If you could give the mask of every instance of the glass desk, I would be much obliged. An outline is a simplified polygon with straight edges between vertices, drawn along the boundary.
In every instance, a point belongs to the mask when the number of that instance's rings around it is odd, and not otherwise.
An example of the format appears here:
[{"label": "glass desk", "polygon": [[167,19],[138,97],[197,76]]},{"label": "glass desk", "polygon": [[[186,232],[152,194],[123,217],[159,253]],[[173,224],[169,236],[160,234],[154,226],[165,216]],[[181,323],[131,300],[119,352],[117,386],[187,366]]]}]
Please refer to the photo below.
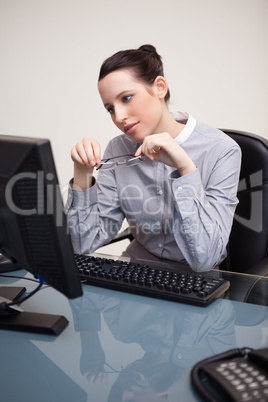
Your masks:
[{"label": "glass desk", "polygon": [[[83,284],[84,295],[80,298],[71,301],[46,285],[35,295],[20,306],[26,311],[64,315],[69,321],[67,328],[58,336],[0,330],[0,389],[2,402],[24,401],[75,402],[126,402],[201,401],[191,386],[189,373],[194,364],[208,357],[236,347],[248,346],[254,348],[268,347],[268,278],[224,272],[224,277],[232,284],[224,297],[215,301],[208,307],[197,307],[98,288]],[[34,283],[27,281],[0,277],[0,286],[25,286],[29,292],[36,287]],[[17,271],[12,274],[28,277],[33,277],[24,271]]]}]

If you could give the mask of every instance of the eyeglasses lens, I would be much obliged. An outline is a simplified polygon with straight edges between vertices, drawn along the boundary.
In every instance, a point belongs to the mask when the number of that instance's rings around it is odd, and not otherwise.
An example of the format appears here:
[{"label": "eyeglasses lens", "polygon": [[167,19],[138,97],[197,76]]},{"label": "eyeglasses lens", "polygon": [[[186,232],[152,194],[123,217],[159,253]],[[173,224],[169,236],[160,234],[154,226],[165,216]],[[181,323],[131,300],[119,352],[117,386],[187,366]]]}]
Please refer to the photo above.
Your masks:
[{"label": "eyeglasses lens", "polygon": [[133,166],[138,164],[143,161],[143,157],[141,156],[137,157],[134,157],[127,160],[126,164],[129,166]]},{"label": "eyeglasses lens", "polygon": [[127,156],[122,157],[118,156],[115,161],[109,160],[111,161],[104,162],[98,165],[97,169],[107,170],[111,170],[121,165],[133,166],[138,164],[144,160],[144,159],[142,156],[138,157],[125,157]]}]

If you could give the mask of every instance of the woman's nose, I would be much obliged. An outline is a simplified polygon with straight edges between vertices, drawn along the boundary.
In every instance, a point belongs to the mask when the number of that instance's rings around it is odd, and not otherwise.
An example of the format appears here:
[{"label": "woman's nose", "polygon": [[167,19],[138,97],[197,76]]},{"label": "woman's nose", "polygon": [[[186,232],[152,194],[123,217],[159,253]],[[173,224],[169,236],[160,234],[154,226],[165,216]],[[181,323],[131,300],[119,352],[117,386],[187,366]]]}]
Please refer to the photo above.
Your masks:
[{"label": "woman's nose", "polygon": [[121,107],[117,107],[115,110],[115,118],[118,123],[122,123],[122,122],[126,121],[127,117],[127,113],[126,109]]}]

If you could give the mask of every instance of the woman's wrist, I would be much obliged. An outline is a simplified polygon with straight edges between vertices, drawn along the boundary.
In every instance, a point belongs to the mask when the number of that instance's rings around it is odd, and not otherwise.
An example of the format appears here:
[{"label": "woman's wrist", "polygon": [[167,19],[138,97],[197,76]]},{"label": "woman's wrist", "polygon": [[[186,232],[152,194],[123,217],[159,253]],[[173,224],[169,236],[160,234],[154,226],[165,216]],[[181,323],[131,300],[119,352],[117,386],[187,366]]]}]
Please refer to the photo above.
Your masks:
[{"label": "woman's wrist", "polygon": [[85,166],[78,165],[74,162],[74,174],[73,185],[73,189],[78,190],[84,190],[93,186],[93,172],[94,168],[89,168]]},{"label": "woman's wrist", "polygon": [[180,176],[184,176],[192,172],[197,169],[196,165],[192,162],[194,161],[191,161],[184,166],[182,166],[178,167],[178,170],[180,174]]},{"label": "woman's wrist", "polygon": [[196,165],[195,164],[185,151],[180,148],[180,153],[179,157],[176,162],[175,160],[175,165],[178,170],[180,174],[180,176],[184,176],[192,172],[197,169]]}]

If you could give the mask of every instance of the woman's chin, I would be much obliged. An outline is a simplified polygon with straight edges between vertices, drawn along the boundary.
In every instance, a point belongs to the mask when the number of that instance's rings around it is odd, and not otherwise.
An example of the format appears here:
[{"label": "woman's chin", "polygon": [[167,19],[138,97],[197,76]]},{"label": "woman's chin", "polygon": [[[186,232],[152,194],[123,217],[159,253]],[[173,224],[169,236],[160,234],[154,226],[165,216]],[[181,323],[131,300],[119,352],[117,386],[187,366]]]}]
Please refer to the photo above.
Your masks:
[{"label": "woman's chin", "polygon": [[131,134],[126,134],[129,138],[133,139],[136,143],[143,143],[144,139],[147,135],[136,133],[135,132]]}]

